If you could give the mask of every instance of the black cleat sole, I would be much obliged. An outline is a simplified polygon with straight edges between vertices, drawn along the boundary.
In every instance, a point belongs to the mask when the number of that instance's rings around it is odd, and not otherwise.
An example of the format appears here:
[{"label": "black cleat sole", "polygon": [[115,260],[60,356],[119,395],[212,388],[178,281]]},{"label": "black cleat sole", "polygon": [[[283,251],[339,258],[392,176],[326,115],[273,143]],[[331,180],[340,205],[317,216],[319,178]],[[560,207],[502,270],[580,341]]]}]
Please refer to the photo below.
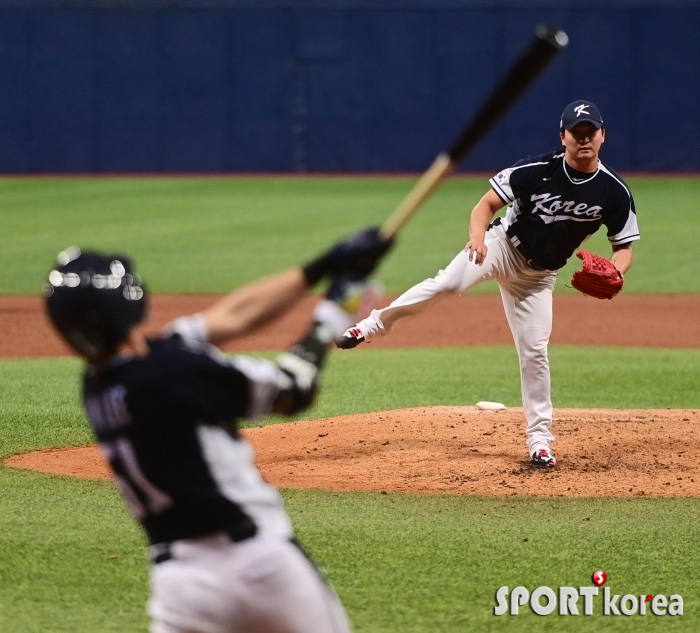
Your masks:
[{"label": "black cleat sole", "polygon": [[354,338],[356,337],[339,337],[335,339],[336,346],[340,349],[352,349],[356,347],[364,341],[364,337]]}]

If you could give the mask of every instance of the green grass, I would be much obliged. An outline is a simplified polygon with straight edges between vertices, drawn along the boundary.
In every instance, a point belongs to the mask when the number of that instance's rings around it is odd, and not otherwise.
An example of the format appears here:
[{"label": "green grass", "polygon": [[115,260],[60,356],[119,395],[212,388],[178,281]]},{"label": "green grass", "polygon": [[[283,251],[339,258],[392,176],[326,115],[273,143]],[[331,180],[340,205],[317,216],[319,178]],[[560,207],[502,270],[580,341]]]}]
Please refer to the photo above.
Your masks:
[{"label": "green grass", "polygon": [[42,448],[48,448],[93,443],[92,434],[87,427],[80,401],[80,380],[81,362],[73,358],[53,359],[0,360],[0,451],[0,457]]},{"label": "green grass", "polygon": [[[517,356],[513,347],[490,347],[380,350],[357,350],[352,353],[333,354],[328,369],[324,374],[322,395],[313,416],[340,415],[344,413],[416,406],[473,404],[481,400],[499,401],[509,406],[521,406],[521,400]],[[700,350],[679,350],[551,346],[549,352],[552,371],[553,398],[556,407],[700,408]]]},{"label": "green grass", "polygon": [[79,633],[146,631],[145,604],[148,589],[144,539],[135,523],[128,518],[122,502],[111,483],[37,474],[3,467],[0,472],[0,630],[4,633]]},{"label": "green grass", "polygon": [[[497,347],[358,350],[351,353],[332,353],[323,375],[321,395],[316,406],[298,417],[307,419],[370,411],[433,405],[469,405],[481,400],[500,401],[509,406],[521,406],[517,357],[512,346]],[[700,408],[700,350],[680,350],[552,346],[550,350],[554,404],[559,407]],[[0,457],[40,448],[87,444],[93,440],[85,424],[79,399],[80,361],[72,358],[0,360]],[[280,418],[271,418],[261,423],[279,422]]]},{"label": "green grass", "polygon": [[[338,239],[364,225],[381,223],[413,184],[413,178],[100,178],[4,178],[0,178],[0,265],[3,271],[0,293],[36,294],[57,252],[70,244],[131,253],[151,288],[158,292],[223,292],[258,277],[303,262]],[[695,257],[700,221],[700,179],[630,178],[643,238],[635,247],[635,266],[628,276],[626,293],[700,293],[700,261]],[[391,292],[399,292],[443,268],[466,243],[469,212],[488,186],[484,177],[448,180],[402,232],[399,243],[378,274]],[[604,254],[610,250],[601,231],[586,246]],[[579,261],[575,260],[561,272],[558,290],[563,291]],[[495,292],[495,283],[476,288],[473,292]]]},{"label": "green grass", "polygon": [[[652,630],[695,631],[700,623],[700,581],[695,570],[700,561],[696,545],[700,534],[697,499],[647,499],[643,500],[488,498],[356,493],[333,494],[309,491],[287,491],[285,496],[299,534],[314,557],[323,561],[351,614],[357,630],[376,633],[402,632],[529,631],[623,631]],[[524,585],[531,590],[539,586],[591,586],[591,574],[601,568],[609,574],[608,585],[615,594],[682,594],[686,613],[681,617],[602,617],[602,594],[595,604],[594,617],[537,617],[525,608],[518,617],[493,615],[496,589]]]},{"label": "green grass", "polygon": [[[507,499],[363,493],[346,494],[290,490],[283,492],[299,535],[312,554],[323,563],[343,599],[358,633],[501,631],[574,631],[699,630],[698,499]],[[362,225],[381,222],[412,185],[413,179],[179,178],[0,178],[0,293],[36,294],[56,252],[71,244],[130,252],[153,290],[160,292],[220,292],[299,262]],[[98,633],[148,630],[144,606],[148,592],[144,539],[111,484],[0,468],[0,630],[4,633]],[[485,398],[520,405],[517,362],[513,347],[455,349],[367,350],[332,355],[323,379],[323,394],[308,418],[411,406],[469,404]],[[700,351],[554,347],[550,351],[556,407],[700,407]],[[63,359],[0,360],[0,457],[40,448],[89,444],[92,440],[78,401],[79,361]],[[700,268],[695,240],[700,224],[700,179],[634,179],[629,181],[636,198],[643,240],[635,246],[635,266],[628,277],[626,292],[700,293]],[[682,593],[686,612],[681,618],[639,618],[493,616],[494,593],[499,586],[586,585],[594,569],[605,568],[615,593]],[[466,241],[468,212],[486,188],[485,178],[450,180],[408,226],[378,275],[392,292],[400,291],[442,268]],[[604,234],[590,241],[591,250],[607,253]],[[566,292],[571,266],[560,275],[558,292]],[[494,283],[475,290],[494,292]]]},{"label": "green grass", "polygon": [[[694,499],[632,499],[628,500],[459,497],[368,493],[333,493],[286,490],[284,496],[299,537],[313,557],[322,563],[348,609],[357,633],[462,633],[466,631],[626,631],[649,630],[696,631],[700,623],[699,608],[698,501]],[[144,606],[148,591],[143,539],[110,484],[2,469],[0,475],[3,493],[0,503],[0,629],[5,633],[92,633],[126,631],[146,633],[147,625]],[[684,595],[684,617],[600,617],[602,601],[597,601],[594,617],[535,617],[525,608],[519,617],[493,617],[494,593],[501,586],[589,586],[592,571],[605,568],[613,593]]]},{"label": "green grass", "polygon": [[[694,632],[700,625],[697,539],[700,504],[696,499],[605,500],[460,497],[362,493],[334,493],[284,490],[284,495],[300,537],[314,557],[323,563],[344,601],[358,633],[567,630],[571,631],[665,629]],[[5,633],[146,631],[147,568],[143,538],[110,484],[0,468],[0,629]],[[332,354],[325,376],[323,397],[307,418],[418,405],[467,404],[485,397],[519,405],[516,356],[510,347],[451,349],[371,350]],[[700,350],[661,350],[554,347],[551,351],[556,406],[700,407]],[[91,443],[78,400],[79,362],[73,359],[0,360],[0,456],[46,447]],[[527,612],[517,618],[493,616],[494,594],[499,586],[587,586],[593,570],[605,568],[615,593],[682,593],[686,612],[682,618],[538,618]]]}]

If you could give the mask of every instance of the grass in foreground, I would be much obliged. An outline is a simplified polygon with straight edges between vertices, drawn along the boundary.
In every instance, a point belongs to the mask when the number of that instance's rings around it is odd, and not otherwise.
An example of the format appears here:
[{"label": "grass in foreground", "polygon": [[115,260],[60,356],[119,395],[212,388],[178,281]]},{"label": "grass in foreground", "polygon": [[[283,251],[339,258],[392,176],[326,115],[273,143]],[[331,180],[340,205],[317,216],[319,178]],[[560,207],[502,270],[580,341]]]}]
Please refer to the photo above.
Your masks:
[{"label": "grass in foreground", "polygon": [[[283,492],[299,535],[313,556],[323,563],[348,608],[357,633],[462,633],[466,631],[622,631],[653,630],[696,631],[700,626],[697,577],[700,499],[641,499],[619,500],[488,498],[362,493],[334,493],[290,490]],[[98,633],[148,630],[144,606],[147,595],[147,567],[142,538],[111,484],[38,474],[0,467],[0,630],[4,633]],[[324,396],[308,418],[405,406],[470,403],[483,398],[520,403],[515,351],[505,348],[398,350],[365,350],[333,356],[324,380]],[[551,351],[556,401],[559,406],[700,407],[697,378],[700,373],[700,351],[554,347]],[[0,360],[0,456],[44,447],[83,444],[91,442],[78,401],[79,362],[72,359]],[[494,594],[498,586],[587,586],[592,571],[606,569],[614,593],[680,593],[685,599],[684,617],[580,617],[493,616]]]},{"label": "grass in foreground", "polygon": [[144,541],[137,526],[128,516],[121,500],[110,482],[91,481],[44,475],[2,467],[0,471],[0,629],[4,633],[89,633],[147,631],[144,604],[147,594],[147,571]]},{"label": "grass in foreground", "polygon": [[[700,560],[695,544],[700,535],[697,519],[700,501],[693,499],[654,499],[638,500],[509,498],[505,499],[368,493],[336,494],[307,491],[287,491],[285,497],[301,539],[327,568],[359,631],[379,632],[552,631],[620,631],[655,630],[694,631],[700,626],[699,601],[700,582],[695,571]],[[518,617],[493,615],[496,589],[524,585],[531,591],[538,586],[592,586],[590,576],[599,568],[609,573],[608,585],[615,594],[682,594],[686,613],[681,617],[601,617],[602,599],[595,603],[595,616],[538,617],[525,608]]]},{"label": "grass in foreground", "polygon": [[[700,626],[699,604],[700,582],[697,578],[700,500],[692,499],[640,499],[628,500],[580,499],[486,498],[364,493],[336,493],[286,490],[284,495],[298,535],[311,555],[322,563],[347,607],[357,633],[463,633],[467,631],[697,631]],[[147,566],[141,536],[111,484],[1,469],[0,478],[3,494],[0,503],[0,629],[5,633],[87,633],[146,632]],[[609,574],[608,585],[618,594],[682,594],[686,613],[681,617],[601,617],[602,601],[596,602],[595,616],[537,617],[525,609],[519,617],[493,615],[495,591],[501,586],[589,586],[592,572],[602,568]]]},{"label": "grass in foreground", "polygon": [[[130,253],[136,260],[141,273],[155,292],[225,292],[250,280],[304,262],[340,238],[363,226],[381,224],[412,186],[414,178],[101,178],[4,178],[0,178],[0,266],[3,271],[0,293],[37,294],[56,253],[71,244]],[[627,279],[625,292],[664,293],[700,293],[700,260],[695,256],[700,222],[700,179],[634,178],[628,180],[636,200],[642,239],[635,246],[635,264]],[[444,268],[467,241],[469,211],[488,188],[487,177],[453,179],[445,183],[402,232],[398,244],[378,273],[391,292],[399,292]],[[558,291],[568,293],[566,285],[580,262],[576,258],[559,274]],[[606,255],[610,249],[602,229],[585,247]],[[472,292],[496,292],[492,282],[478,287]]]}]

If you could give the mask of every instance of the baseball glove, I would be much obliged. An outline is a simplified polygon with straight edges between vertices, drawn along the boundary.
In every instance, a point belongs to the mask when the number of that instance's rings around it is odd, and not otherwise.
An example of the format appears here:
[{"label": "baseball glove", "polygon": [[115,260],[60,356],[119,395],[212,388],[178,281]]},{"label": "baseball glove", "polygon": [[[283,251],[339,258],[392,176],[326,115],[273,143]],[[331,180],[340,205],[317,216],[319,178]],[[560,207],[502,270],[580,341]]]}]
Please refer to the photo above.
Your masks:
[{"label": "baseball glove", "polygon": [[579,259],[583,260],[583,269],[575,272],[571,281],[573,287],[586,295],[600,299],[611,299],[621,291],[624,283],[623,275],[611,261],[585,250],[580,250],[575,253]]}]

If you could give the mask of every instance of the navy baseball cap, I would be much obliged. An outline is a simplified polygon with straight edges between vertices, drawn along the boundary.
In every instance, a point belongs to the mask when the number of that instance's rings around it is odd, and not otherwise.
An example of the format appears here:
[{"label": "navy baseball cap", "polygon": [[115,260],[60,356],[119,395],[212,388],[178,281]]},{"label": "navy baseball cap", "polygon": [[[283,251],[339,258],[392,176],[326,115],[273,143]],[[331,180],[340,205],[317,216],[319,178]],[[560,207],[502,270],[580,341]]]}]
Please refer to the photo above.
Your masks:
[{"label": "navy baseball cap", "polygon": [[596,105],[588,101],[582,100],[578,100],[569,104],[565,109],[562,115],[560,123],[560,130],[571,130],[574,126],[583,121],[592,123],[599,129],[603,127],[603,120],[599,110]]}]

